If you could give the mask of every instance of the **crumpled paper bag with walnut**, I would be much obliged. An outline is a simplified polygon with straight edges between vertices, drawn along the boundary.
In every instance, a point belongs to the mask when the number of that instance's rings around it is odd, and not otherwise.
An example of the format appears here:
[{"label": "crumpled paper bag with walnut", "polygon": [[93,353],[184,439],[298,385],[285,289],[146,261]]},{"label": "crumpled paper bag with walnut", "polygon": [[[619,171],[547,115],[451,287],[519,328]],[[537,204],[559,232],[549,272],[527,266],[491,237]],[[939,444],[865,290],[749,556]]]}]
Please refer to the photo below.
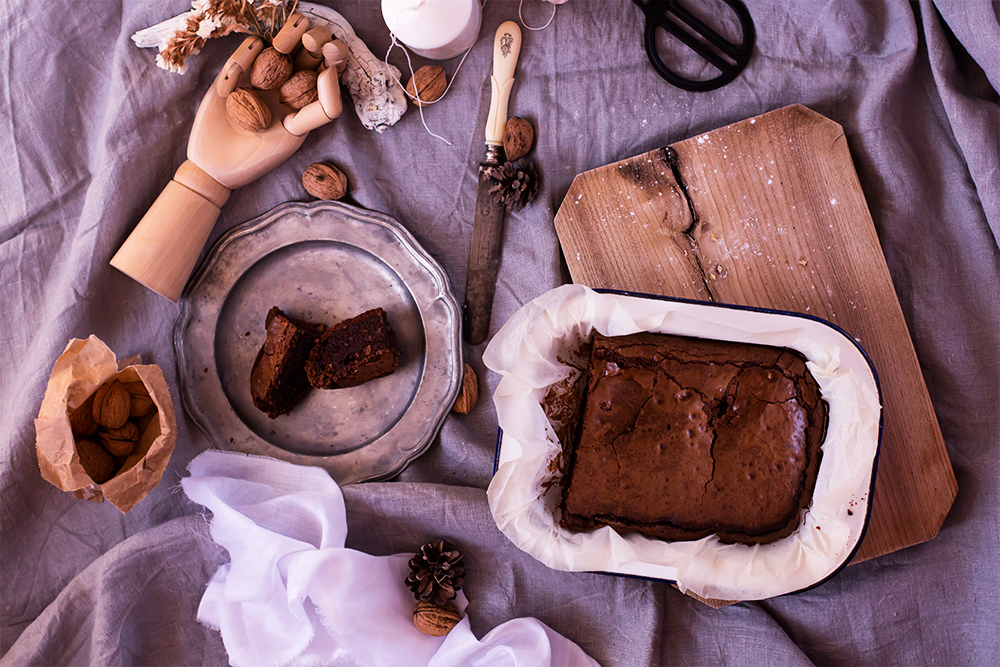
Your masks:
[{"label": "crumpled paper bag with walnut", "polygon": [[[173,452],[176,439],[176,421],[170,394],[161,370],[157,365],[142,365],[137,356],[119,362],[104,342],[92,335],[86,340],[72,339],[54,365],[35,426],[37,457],[42,477],[61,490],[73,492],[76,497],[101,502],[106,498],[122,512],[127,512],[158,484]],[[130,454],[113,458],[112,476],[102,483],[95,482],[82,463],[76,440],[85,439],[74,433],[69,416],[93,397],[101,386],[116,379],[140,395],[144,388],[154,407],[132,420],[138,428],[138,443]],[[86,437],[93,440],[97,435]]]}]

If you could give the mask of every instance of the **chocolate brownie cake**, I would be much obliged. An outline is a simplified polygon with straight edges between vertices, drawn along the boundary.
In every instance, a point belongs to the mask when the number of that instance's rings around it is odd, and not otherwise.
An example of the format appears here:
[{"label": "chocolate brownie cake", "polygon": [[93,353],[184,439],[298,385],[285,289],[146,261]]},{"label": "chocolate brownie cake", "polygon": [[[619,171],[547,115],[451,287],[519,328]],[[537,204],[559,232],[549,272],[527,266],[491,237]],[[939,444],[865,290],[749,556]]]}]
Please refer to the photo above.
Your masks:
[{"label": "chocolate brownie cake", "polygon": [[306,363],[306,373],[312,386],[323,389],[345,388],[360,385],[370,380],[391,374],[397,368],[399,355],[395,342],[395,335],[389,324],[386,312],[381,308],[375,308],[327,329],[318,339]]},{"label": "chocolate brownie cake", "polygon": [[290,317],[276,307],[272,307],[265,319],[266,339],[255,360],[251,373],[250,388],[254,405],[273,419],[280,415],[289,413],[299,402],[310,387],[304,368],[305,362],[324,326]]},{"label": "chocolate brownie cake", "polygon": [[695,540],[714,533],[724,542],[768,543],[791,534],[798,526],[800,510],[810,503],[826,428],[827,406],[802,356],[795,351],[769,346],[722,342],[660,334],[643,333],[618,337],[595,335],[579,434],[568,453],[569,465],[564,481],[562,526],[572,530],[589,530],[606,524],[623,533],[634,532],[669,540]]}]

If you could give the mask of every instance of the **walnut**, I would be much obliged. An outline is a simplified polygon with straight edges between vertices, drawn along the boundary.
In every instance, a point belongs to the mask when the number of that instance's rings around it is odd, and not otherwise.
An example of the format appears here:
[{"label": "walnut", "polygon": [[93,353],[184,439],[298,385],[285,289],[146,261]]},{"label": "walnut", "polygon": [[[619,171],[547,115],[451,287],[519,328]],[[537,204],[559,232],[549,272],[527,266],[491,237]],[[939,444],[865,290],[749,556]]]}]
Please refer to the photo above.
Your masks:
[{"label": "walnut", "polygon": [[145,416],[154,409],[155,405],[146,388],[144,383],[140,380],[123,382],[123,385],[130,395],[130,418],[136,418]]},{"label": "walnut", "polygon": [[264,131],[271,124],[271,113],[270,109],[257,92],[250,89],[242,88],[237,88],[228,95],[226,101],[226,108],[229,119],[237,126],[247,131],[256,133]]},{"label": "walnut", "polygon": [[339,169],[329,163],[314,163],[307,168],[303,174],[302,181],[304,187],[308,193],[319,199],[328,200],[334,200],[342,198],[346,194],[347,184],[347,178]]},{"label": "walnut", "polygon": [[138,445],[139,437],[139,430],[137,425],[130,421],[120,428],[103,431],[99,434],[102,444],[107,451],[116,456],[127,456],[133,453]]},{"label": "walnut", "polygon": [[437,101],[444,93],[447,87],[447,80],[445,71],[442,67],[428,65],[417,69],[413,76],[406,85],[405,89],[408,95],[418,107]]},{"label": "walnut", "polygon": [[459,395],[451,409],[458,414],[468,414],[478,401],[479,390],[478,389],[478,379],[474,370],[467,362],[464,366],[464,371],[461,390]]},{"label": "walnut", "polygon": [[317,84],[317,73],[312,70],[300,70],[292,75],[280,88],[280,102],[289,106],[295,110],[299,110],[318,99]]},{"label": "walnut", "polygon": [[456,606],[450,602],[440,606],[428,601],[418,601],[413,610],[413,620],[416,627],[422,632],[431,636],[439,637],[448,634],[453,627],[461,620],[461,616]]},{"label": "walnut", "polygon": [[95,393],[92,414],[95,420],[101,425],[110,429],[121,428],[128,421],[130,410],[130,395],[118,379],[115,379],[102,385]]},{"label": "walnut", "polygon": [[99,445],[92,440],[82,439],[76,442],[76,447],[81,465],[94,482],[102,484],[112,478],[114,474],[114,462],[111,455]]},{"label": "walnut", "polygon": [[91,395],[85,402],[76,409],[69,413],[69,419],[73,433],[78,436],[89,436],[96,432],[99,426],[98,422],[93,418],[93,409],[94,395]]},{"label": "walnut", "polygon": [[255,60],[252,66],[250,80],[253,87],[262,90],[275,90],[284,84],[292,74],[293,66],[291,58],[273,47],[268,47],[261,52]]},{"label": "walnut", "polygon": [[533,128],[530,122],[522,118],[514,116],[507,121],[503,141],[506,160],[510,162],[515,162],[529,153],[533,145],[535,137]]}]

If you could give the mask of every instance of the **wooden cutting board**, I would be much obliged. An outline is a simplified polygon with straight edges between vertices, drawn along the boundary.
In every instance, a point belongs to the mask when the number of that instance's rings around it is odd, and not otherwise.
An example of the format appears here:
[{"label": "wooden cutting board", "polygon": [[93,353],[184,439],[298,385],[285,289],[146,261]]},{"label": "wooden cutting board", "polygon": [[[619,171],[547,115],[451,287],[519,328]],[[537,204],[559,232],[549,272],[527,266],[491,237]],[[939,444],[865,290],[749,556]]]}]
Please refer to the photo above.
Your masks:
[{"label": "wooden cutting board", "polygon": [[869,529],[853,562],[859,562],[928,540],[936,536],[957,494],[957,484],[908,331],[840,125],[800,105],[793,105],[576,176],[555,218],[555,226],[573,282],[597,288],[609,288],[806,313],[831,321],[852,335],[869,354],[879,374],[884,402],[884,428]]}]

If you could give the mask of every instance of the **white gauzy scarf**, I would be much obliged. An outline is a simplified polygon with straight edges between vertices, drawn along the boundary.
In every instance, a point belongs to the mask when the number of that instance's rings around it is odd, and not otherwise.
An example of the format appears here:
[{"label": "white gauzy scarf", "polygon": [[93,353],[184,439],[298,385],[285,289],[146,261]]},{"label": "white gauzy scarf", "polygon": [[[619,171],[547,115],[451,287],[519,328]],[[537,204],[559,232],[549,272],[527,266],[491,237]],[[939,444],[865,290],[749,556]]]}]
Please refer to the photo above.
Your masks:
[{"label": "white gauzy scarf", "polygon": [[466,617],[443,639],[424,635],[412,625],[412,596],[403,583],[408,571],[408,554],[378,557],[344,547],[347,530],[345,507],[340,489],[323,469],[218,451],[207,451],[192,461],[182,486],[189,499],[212,510],[211,536],[230,553],[231,562],[221,566],[210,581],[198,611],[198,620],[221,632],[232,666],[339,665],[441,667],[472,665],[479,667],[590,667],[597,664],[577,646],[536,619],[524,617],[505,622],[477,641]]}]

